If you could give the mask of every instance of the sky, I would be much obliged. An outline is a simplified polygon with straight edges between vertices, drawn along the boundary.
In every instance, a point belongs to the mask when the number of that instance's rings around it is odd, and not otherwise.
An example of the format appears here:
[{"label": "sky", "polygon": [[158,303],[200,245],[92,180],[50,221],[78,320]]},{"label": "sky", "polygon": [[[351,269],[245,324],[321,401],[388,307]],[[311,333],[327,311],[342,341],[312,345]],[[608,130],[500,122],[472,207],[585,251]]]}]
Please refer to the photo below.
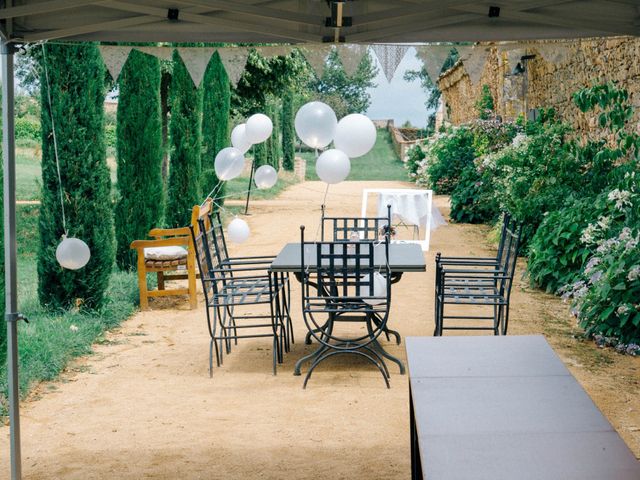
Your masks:
[{"label": "sky", "polygon": [[371,104],[366,114],[373,120],[387,119],[392,118],[398,127],[408,120],[414,127],[425,127],[428,113],[425,106],[426,94],[421,88],[420,81],[406,82],[403,78],[404,72],[408,70],[418,70],[422,69],[422,63],[416,57],[414,48],[410,48],[397,69],[391,83],[388,82],[378,63],[379,73],[375,80],[377,87],[370,90],[371,98]]}]

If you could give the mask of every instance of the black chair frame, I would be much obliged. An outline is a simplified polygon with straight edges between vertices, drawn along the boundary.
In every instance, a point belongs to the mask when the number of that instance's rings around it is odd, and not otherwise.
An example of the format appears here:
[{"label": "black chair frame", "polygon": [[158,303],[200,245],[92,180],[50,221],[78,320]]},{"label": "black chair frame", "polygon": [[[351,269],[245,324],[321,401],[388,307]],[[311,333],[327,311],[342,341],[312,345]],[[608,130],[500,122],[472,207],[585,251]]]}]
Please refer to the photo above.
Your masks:
[{"label": "black chair frame", "polygon": [[[506,335],[508,330],[510,297],[520,243],[521,229],[510,217],[505,216],[498,252],[495,258],[449,257],[442,257],[439,252],[436,256],[435,309],[435,326],[434,335],[439,336],[446,330],[491,330],[496,335]],[[445,315],[445,305],[472,305],[480,307],[492,307],[492,315]],[[461,320],[490,321],[490,325],[484,326],[459,324]],[[445,325],[445,319],[456,323],[453,325]]]},{"label": "black chair frame", "polygon": [[[379,273],[389,280],[390,274],[389,265],[379,268],[374,264],[374,252],[376,248],[384,248],[387,259],[389,251],[389,236],[385,235],[382,242],[363,241],[353,242],[304,242],[304,226],[301,226],[301,266],[300,275],[302,286],[302,310],[305,323],[311,335],[319,344],[319,348],[313,353],[299,360],[297,365],[308,359],[312,360],[303,384],[305,388],[315,368],[325,360],[334,356],[351,354],[364,358],[377,367],[389,388],[389,371],[384,360],[384,351],[377,342],[378,337],[384,332],[388,319],[391,300],[391,282],[387,280],[385,293],[376,295],[374,289],[374,274]],[[360,322],[366,324],[366,334],[347,335],[337,331],[336,324],[340,322]],[[312,249],[316,263],[312,271],[306,263],[305,253],[308,249]]]},{"label": "black chair frame", "polygon": [[[273,373],[276,374],[276,363],[283,363],[283,352],[287,348],[286,329],[287,314],[283,302],[289,279],[279,274],[265,273],[265,267],[261,265],[239,264],[233,265],[220,261],[220,251],[218,226],[212,220],[207,228],[206,222],[201,219],[199,233],[192,225],[192,232],[204,295],[208,329],[210,335],[209,358],[209,372],[211,377],[213,372],[213,356],[215,352],[217,367],[222,366],[224,353],[230,354],[232,340],[236,345],[239,338],[273,338]],[[245,307],[254,308],[258,305],[268,305],[269,314],[256,314],[239,312]]]}]

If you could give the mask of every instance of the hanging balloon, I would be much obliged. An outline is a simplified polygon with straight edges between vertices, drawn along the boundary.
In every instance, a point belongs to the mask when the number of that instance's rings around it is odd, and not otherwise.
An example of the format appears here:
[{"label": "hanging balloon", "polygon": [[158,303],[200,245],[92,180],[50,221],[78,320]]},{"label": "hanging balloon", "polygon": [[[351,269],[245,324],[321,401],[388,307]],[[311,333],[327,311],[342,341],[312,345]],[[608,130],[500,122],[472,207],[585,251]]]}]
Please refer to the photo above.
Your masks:
[{"label": "hanging balloon", "polygon": [[248,238],[250,234],[250,230],[248,225],[245,221],[237,217],[232,220],[228,226],[227,231],[228,237],[231,242],[240,244],[245,242]]},{"label": "hanging balloon", "polygon": [[269,165],[261,165],[255,172],[254,178],[255,182],[258,189],[268,189],[272,187],[276,184],[278,177],[277,171],[273,167]]},{"label": "hanging balloon", "polygon": [[336,149],[331,149],[322,153],[317,160],[316,165],[316,173],[321,180],[329,184],[334,184],[339,183],[346,179],[350,171],[350,158],[343,152]]},{"label": "hanging balloon", "polygon": [[335,148],[342,150],[351,158],[356,158],[364,155],[372,149],[376,141],[376,128],[372,121],[364,115],[360,114],[350,114],[341,119],[338,123],[334,140],[334,144]]},{"label": "hanging balloon", "polygon": [[219,152],[215,159],[214,168],[217,176],[220,180],[227,181],[239,176],[243,172],[245,160],[243,153],[238,149],[234,147],[226,147]]},{"label": "hanging balloon", "polygon": [[246,134],[246,125],[245,123],[235,126],[231,134],[231,142],[232,146],[240,150],[242,154],[245,154],[252,146],[251,142],[247,139]]},{"label": "hanging balloon", "polygon": [[322,102],[314,101],[306,104],[299,109],[295,118],[295,129],[300,140],[308,146],[315,149],[320,149],[325,147],[330,144],[334,137],[338,123],[335,113],[329,106]]},{"label": "hanging balloon", "polygon": [[90,250],[85,242],[77,238],[68,238],[63,234],[63,238],[56,250],[56,259],[63,268],[71,270],[77,270],[85,266],[88,262],[90,258]]},{"label": "hanging balloon", "polygon": [[248,140],[253,144],[261,143],[267,140],[270,136],[272,134],[273,126],[271,119],[266,115],[258,113],[251,116],[246,122],[245,135]]}]

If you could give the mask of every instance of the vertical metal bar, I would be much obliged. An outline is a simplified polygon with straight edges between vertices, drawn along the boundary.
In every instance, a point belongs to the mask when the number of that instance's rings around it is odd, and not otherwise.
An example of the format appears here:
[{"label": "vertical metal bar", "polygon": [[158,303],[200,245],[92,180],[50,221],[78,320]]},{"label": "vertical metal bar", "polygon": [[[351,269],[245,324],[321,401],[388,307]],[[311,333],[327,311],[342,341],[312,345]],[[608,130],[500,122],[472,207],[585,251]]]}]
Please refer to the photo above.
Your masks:
[{"label": "vertical metal bar", "polygon": [[16,182],[15,159],[14,104],[14,45],[3,41],[1,45],[2,99],[3,157],[4,169],[4,226],[5,270],[5,318],[7,322],[7,349],[10,438],[11,476],[13,480],[21,479],[21,464],[19,398],[18,366],[17,323],[20,317],[17,312],[17,285],[15,192]]}]

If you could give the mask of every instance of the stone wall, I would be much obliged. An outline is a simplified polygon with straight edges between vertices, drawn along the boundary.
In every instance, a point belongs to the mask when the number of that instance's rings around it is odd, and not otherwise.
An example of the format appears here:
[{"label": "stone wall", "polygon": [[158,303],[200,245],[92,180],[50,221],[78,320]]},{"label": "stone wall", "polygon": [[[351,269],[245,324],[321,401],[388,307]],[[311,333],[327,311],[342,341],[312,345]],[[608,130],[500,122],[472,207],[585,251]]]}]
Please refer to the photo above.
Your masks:
[{"label": "stone wall", "polygon": [[441,75],[438,84],[443,94],[445,117],[450,123],[459,124],[475,119],[478,115],[475,105],[483,84],[490,86],[496,109],[496,114],[505,119],[514,119],[531,109],[553,107],[564,120],[573,124],[581,131],[596,130],[595,117],[582,114],[572,102],[571,95],[579,89],[607,81],[614,81],[629,91],[632,104],[636,107],[636,123],[640,117],[640,38],[618,37],[618,38],[578,40],[563,44],[569,46],[564,59],[556,63],[545,60],[532,43],[525,46],[513,58],[518,59],[522,55],[534,54],[535,58],[527,62],[527,72],[521,75],[512,75],[514,65],[509,64],[507,52],[496,46],[492,46],[480,81],[473,86],[462,64],[458,63]]}]

